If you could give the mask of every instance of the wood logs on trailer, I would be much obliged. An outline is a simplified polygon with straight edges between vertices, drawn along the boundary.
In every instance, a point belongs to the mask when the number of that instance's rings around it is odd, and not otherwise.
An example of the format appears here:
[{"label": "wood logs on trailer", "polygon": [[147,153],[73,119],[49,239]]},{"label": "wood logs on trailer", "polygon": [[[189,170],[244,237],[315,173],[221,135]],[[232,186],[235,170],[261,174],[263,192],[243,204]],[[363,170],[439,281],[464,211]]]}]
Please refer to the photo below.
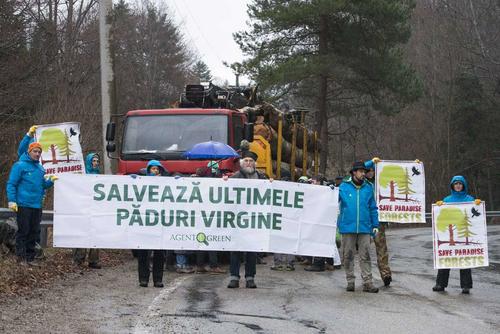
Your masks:
[{"label": "wood logs on trailer", "polygon": [[[271,145],[272,149],[272,159],[276,160],[277,156],[278,134],[278,125],[280,117],[283,114],[282,141],[282,161],[288,164],[291,164],[294,121],[297,122],[296,145],[295,166],[299,168],[303,168],[304,131],[306,131],[307,151],[307,167],[311,169],[314,158],[315,145],[314,138],[314,132],[306,129],[297,121],[297,115],[288,114],[284,114],[272,105],[268,103],[263,103],[254,107],[246,107],[239,110],[248,114],[253,113],[257,116],[254,125],[254,134],[263,136]],[[317,143],[319,151],[319,140]]]}]

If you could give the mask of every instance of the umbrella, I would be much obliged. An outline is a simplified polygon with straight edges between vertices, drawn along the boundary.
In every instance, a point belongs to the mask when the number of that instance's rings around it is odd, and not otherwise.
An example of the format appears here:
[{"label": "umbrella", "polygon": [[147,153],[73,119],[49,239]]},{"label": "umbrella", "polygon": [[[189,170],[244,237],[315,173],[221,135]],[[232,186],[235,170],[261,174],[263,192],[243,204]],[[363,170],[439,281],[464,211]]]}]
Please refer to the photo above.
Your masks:
[{"label": "umbrella", "polygon": [[189,150],[185,152],[183,156],[189,159],[218,159],[235,158],[240,156],[233,148],[226,144],[218,142],[213,141],[209,141],[196,144]]}]

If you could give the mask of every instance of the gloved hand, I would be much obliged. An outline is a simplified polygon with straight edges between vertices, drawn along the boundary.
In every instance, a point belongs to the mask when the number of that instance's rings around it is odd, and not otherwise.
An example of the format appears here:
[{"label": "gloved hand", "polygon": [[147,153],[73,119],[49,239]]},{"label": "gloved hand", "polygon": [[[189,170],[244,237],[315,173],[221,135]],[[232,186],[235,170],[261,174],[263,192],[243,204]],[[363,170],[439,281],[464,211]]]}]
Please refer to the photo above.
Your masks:
[{"label": "gloved hand", "polygon": [[445,203],[442,201],[437,201],[435,204],[439,206],[441,206]]},{"label": "gloved hand", "polygon": [[175,175],[174,178],[175,179],[179,179],[183,177],[179,175]]},{"label": "gloved hand", "polygon": [[8,202],[8,208],[14,212],[17,212],[18,210],[18,208],[17,203],[13,202]]},{"label": "gloved hand", "polygon": [[474,201],[475,205],[480,205],[481,203],[481,199],[475,199]]},{"label": "gloved hand", "polygon": [[37,125],[34,125],[30,127],[28,133],[28,134],[30,137],[34,137],[35,133],[37,129]]},{"label": "gloved hand", "polygon": [[373,228],[372,232],[374,237],[379,233],[379,229],[377,228]]},{"label": "gloved hand", "polygon": [[48,175],[47,177],[46,175],[46,179],[51,181],[53,182],[59,179],[58,176],[54,175]]},{"label": "gloved hand", "polygon": [[380,158],[376,157],[375,156],[372,160],[373,163],[376,164],[380,162],[382,160]]},{"label": "gloved hand", "polygon": [[420,163],[422,162],[418,159],[414,159],[416,160],[414,162],[418,164],[419,163]]},{"label": "gloved hand", "polygon": [[129,176],[134,179],[135,179],[139,176],[136,174],[130,174]]}]

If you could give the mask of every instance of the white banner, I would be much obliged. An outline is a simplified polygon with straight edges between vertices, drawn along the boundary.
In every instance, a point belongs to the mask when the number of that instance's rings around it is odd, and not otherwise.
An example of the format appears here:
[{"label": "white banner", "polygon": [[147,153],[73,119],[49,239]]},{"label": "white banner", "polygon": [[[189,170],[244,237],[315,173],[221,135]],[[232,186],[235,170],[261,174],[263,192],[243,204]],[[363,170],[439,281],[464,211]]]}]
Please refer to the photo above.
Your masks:
[{"label": "white banner", "polygon": [[455,268],[463,269],[470,268],[489,266],[488,254],[487,235],[485,206],[483,201],[479,206],[472,202],[465,203],[446,203],[440,206],[433,204],[432,208],[434,269]]},{"label": "white banner", "polygon": [[425,176],[423,163],[417,163],[413,161],[382,161],[376,164],[376,178],[375,195],[379,212],[379,221],[384,222],[411,223],[425,223]]},{"label": "white banner", "polygon": [[79,140],[80,130],[80,123],[58,123],[60,124],[39,125],[35,134],[35,138],[42,146],[42,154],[40,160],[48,175],[57,175],[65,173],[85,173],[85,165]]},{"label": "white banner", "polygon": [[140,176],[134,178],[127,176],[87,175],[65,174],[55,183],[54,216],[54,247],[142,249],[231,250],[296,254],[339,258],[335,244],[336,224],[338,208],[338,190],[323,186],[276,181],[239,179],[183,178]]}]

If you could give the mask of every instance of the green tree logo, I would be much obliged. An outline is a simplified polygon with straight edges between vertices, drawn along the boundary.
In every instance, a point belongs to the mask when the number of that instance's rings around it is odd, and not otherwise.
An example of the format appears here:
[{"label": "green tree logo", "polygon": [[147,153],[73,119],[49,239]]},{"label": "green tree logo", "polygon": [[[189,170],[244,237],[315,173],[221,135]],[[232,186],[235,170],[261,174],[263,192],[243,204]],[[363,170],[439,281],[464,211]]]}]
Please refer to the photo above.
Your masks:
[{"label": "green tree logo", "polygon": [[[385,165],[382,170],[379,176],[379,185],[383,188],[388,188],[389,186],[390,193],[389,197],[384,196],[379,192],[379,200],[388,199],[392,202],[397,200],[412,201],[416,201],[408,197],[410,195],[416,193],[412,188],[411,190],[412,181],[407,168],[404,168],[398,165]],[[395,190],[397,184],[398,190],[398,194],[406,196],[403,198],[397,198],[395,195]]]},{"label": "green tree logo", "polygon": [[[440,212],[437,218],[436,227],[438,231],[443,232],[448,231],[449,236],[449,240],[438,240],[438,247],[442,244],[448,243],[450,246],[454,246],[457,244],[463,244],[467,245],[474,244],[481,244],[476,242],[470,242],[468,238],[476,234],[471,231],[472,224],[467,212],[465,208],[463,212],[458,208],[454,207],[444,207]],[[465,238],[465,241],[456,241],[454,237],[454,230],[456,229],[458,233],[458,237]]]},{"label": "green tree logo", "polygon": [[75,153],[71,148],[72,145],[69,137],[65,130],[64,133],[61,129],[55,128],[50,128],[42,131],[39,141],[42,147],[42,152],[51,152],[51,160],[42,160],[42,165],[50,161],[53,164],[59,164],[57,163],[64,160],[57,160],[56,148],[59,152],[59,154],[66,157],[66,162],[70,162],[70,156]]}]

